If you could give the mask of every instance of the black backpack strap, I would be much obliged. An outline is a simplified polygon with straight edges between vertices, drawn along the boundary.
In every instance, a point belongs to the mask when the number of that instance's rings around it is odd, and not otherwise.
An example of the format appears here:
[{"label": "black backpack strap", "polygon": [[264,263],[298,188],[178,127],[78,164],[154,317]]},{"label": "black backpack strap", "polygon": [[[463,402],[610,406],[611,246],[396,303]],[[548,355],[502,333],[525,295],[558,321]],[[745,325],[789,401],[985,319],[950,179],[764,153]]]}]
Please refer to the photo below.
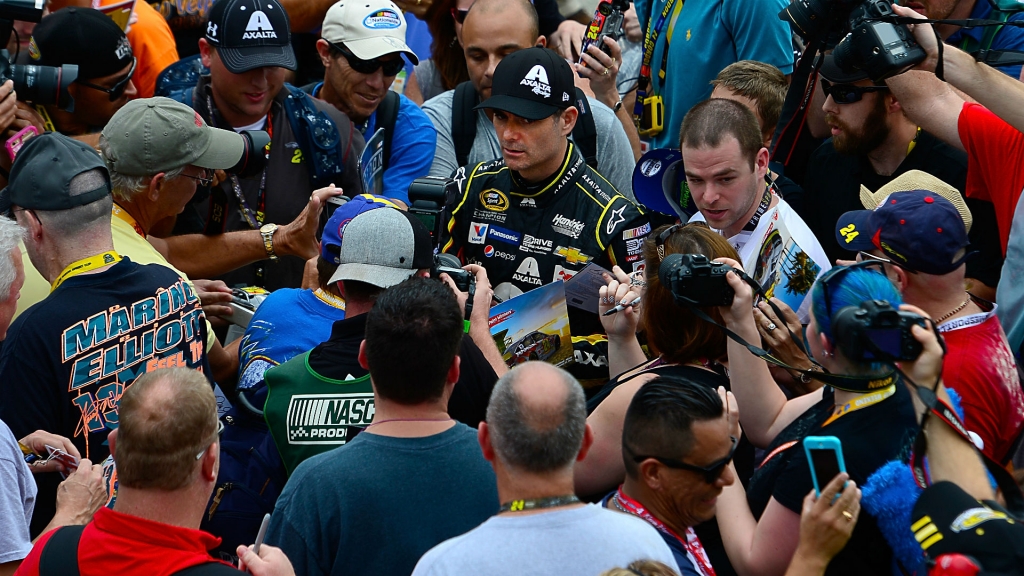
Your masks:
[{"label": "black backpack strap", "polygon": [[572,133],[573,140],[587,164],[594,169],[598,169],[597,148],[597,132],[592,109],[586,96],[582,90],[576,87],[576,107],[580,113]]},{"label": "black backpack strap", "polygon": [[243,573],[231,566],[216,561],[212,561],[193,566],[176,572],[174,576],[236,576]]},{"label": "black backpack strap", "polygon": [[380,105],[376,111],[376,118],[375,127],[384,129],[383,154],[382,171],[388,168],[395,128],[400,105],[400,97],[398,93],[388,90]]},{"label": "black backpack strap", "polygon": [[476,135],[476,127],[477,113],[474,109],[477,103],[477,94],[471,81],[465,81],[456,87],[452,102],[451,135],[453,141],[458,167],[467,166],[469,154]]},{"label": "black backpack strap", "polygon": [[80,539],[85,526],[81,525],[59,527],[47,541],[40,554],[39,569],[40,576],[79,576],[78,553]]}]

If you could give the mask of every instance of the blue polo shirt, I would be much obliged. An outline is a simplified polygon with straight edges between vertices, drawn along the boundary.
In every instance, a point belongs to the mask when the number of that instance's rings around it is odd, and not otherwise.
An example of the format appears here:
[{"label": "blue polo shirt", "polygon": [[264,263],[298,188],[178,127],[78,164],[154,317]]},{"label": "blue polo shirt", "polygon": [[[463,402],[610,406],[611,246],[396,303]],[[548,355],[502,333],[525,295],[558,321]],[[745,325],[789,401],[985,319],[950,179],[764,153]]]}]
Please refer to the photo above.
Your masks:
[{"label": "blue polo shirt", "polygon": [[[428,175],[433,161],[436,149],[437,135],[435,127],[426,115],[413,101],[400,94],[400,103],[392,143],[391,156],[383,177],[383,195],[409,204],[408,189],[412,181]],[[362,131],[367,140],[372,137],[376,129],[376,111],[370,117]]]},{"label": "blue polo shirt", "polygon": [[[408,188],[412,181],[428,175],[436,149],[437,135],[435,127],[426,114],[412,101],[403,95],[399,95],[400,99],[399,109],[395,124],[395,133],[392,140],[391,156],[383,177],[383,196],[400,200],[408,205]],[[363,126],[357,126],[368,141],[372,137],[376,129],[376,110]],[[311,94],[317,98],[324,83],[319,82],[314,87]]]},{"label": "blue polo shirt", "polygon": [[[947,44],[956,46],[966,51],[972,51],[982,47],[983,38],[990,27],[978,27],[971,29],[961,29],[953,34],[946,40]],[[1024,51],[1024,29],[1013,27],[1002,27],[996,34],[989,48],[993,50],[1015,50]],[[969,18],[974,19],[997,19],[988,0],[976,0],[974,7]],[[1018,64],[999,67],[997,69],[1015,79],[1019,78],[1022,66]],[[1024,19],[1024,13],[1019,12],[1011,15],[1007,20],[1011,21],[1018,21]]]},{"label": "blue polo shirt", "polygon": [[[755,60],[775,65],[785,74],[792,74],[794,56],[790,25],[777,16],[788,4],[788,0],[674,0],[676,4],[669,14],[656,43],[651,62],[654,92],[665,98],[665,129],[653,139],[653,146],[678,148],[680,126],[684,116],[692,106],[710,96],[712,88],[710,83],[724,67],[741,60]],[[667,0],[636,0],[635,6],[645,33],[649,24],[657,22]],[[670,49],[664,78],[658,77],[667,41]]]}]

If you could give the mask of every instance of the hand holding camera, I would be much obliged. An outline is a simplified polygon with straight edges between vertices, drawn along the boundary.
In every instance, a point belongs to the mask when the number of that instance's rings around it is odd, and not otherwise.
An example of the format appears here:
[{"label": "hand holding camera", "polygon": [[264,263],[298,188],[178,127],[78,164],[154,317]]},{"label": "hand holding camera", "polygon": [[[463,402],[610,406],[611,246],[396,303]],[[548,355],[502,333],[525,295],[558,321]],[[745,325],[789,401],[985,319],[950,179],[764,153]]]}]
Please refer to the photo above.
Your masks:
[{"label": "hand holding camera", "polygon": [[[921,349],[915,359],[910,359],[899,363],[899,367],[908,378],[918,385],[928,388],[933,388],[941,377],[945,349],[930,320],[925,320],[927,314],[919,308],[908,304],[900,306],[900,312],[919,316],[922,321],[910,327],[910,334]],[[916,393],[911,389],[911,395],[915,403],[915,413],[919,415],[923,413],[925,407]],[[905,382],[906,386],[911,386],[910,382]]]}]

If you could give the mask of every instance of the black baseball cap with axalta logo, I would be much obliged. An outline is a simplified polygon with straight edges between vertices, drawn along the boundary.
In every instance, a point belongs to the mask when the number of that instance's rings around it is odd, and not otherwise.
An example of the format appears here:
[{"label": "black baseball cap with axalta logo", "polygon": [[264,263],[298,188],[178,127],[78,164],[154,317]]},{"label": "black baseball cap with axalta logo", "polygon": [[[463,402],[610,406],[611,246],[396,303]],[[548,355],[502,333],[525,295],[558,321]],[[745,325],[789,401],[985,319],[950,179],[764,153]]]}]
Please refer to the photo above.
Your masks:
[{"label": "black baseball cap with axalta logo", "polygon": [[277,0],[217,0],[210,10],[204,39],[216,48],[221,61],[229,71],[236,74],[263,67],[282,67],[293,71],[298,67],[290,41],[290,23],[286,12]]},{"label": "black baseball cap with axalta logo", "polygon": [[491,92],[492,96],[474,108],[500,110],[530,120],[537,120],[549,117],[573,105],[575,91],[574,74],[568,63],[555,52],[546,48],[535,47],[514,52],[507,56],[499,63],[494,72]]}]

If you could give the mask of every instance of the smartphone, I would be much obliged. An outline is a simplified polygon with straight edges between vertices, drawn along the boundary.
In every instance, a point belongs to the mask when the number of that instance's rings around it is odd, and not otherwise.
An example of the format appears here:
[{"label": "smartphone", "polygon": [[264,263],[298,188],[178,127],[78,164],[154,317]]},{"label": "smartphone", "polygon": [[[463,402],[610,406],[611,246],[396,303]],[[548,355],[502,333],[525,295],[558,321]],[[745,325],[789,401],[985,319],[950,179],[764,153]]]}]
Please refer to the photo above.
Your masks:
[{"label": "smartphone", "polygon": [[840,473],[846,471],[842,451],[841,442],[836,436],[809,436],[804,439],[803,443],[807,458],[816,495],[820,496],[821,489]]},{"label": "smartphone", "polygon": [[5,147],[11,160],[13,161],[19,151],[29,139],[38,135],[38,130],[33,126],[28,126],[21,130],[6,141]]}]

